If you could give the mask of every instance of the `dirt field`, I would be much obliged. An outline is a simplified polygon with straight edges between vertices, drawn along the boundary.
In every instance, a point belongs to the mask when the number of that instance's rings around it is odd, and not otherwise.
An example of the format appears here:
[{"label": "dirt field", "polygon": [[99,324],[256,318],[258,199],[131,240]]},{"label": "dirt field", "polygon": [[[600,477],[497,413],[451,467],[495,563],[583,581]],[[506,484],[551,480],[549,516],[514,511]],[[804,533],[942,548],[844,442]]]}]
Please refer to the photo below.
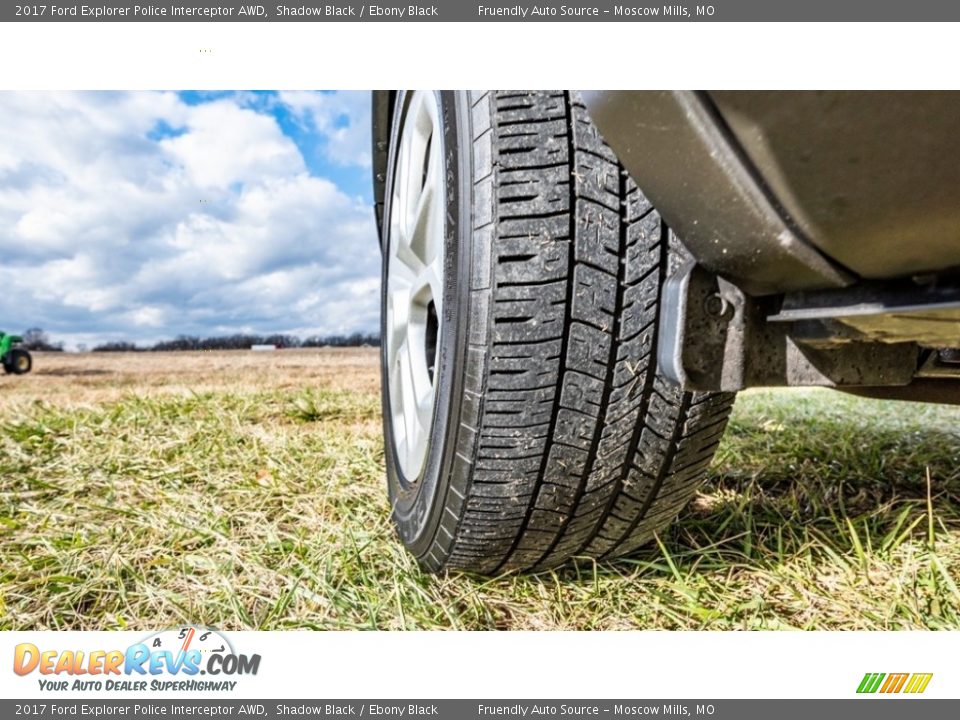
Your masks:
[{"label": "dirt field", "polygon": [[629,559],[599,565],[587,562],[531,577],[424,576],[394,537],[385,495],[376,350],[36,355],[33,374],[0,377],[0,629],[157,629],[188,621],[225,629],[350,628],[496,629],[743,628],[960,628],[960,410],[869,401],[824,391],[756,392],[742,394],[706,485],[678,524],[657,543]]},{"label": "dirt field", "polygon": [[113,402],[132,392],[145,395],[217,392],[255,392],[266,388],[297,391],[312,387],[323,387],[368,393],[379,392],[378,352],[375,348],[341,349],[285,350],[269,352],[95,353],[34,353],[34,371],[24,376],[0,375],[0,408],[25,401],[41,401],[62,405]]}]

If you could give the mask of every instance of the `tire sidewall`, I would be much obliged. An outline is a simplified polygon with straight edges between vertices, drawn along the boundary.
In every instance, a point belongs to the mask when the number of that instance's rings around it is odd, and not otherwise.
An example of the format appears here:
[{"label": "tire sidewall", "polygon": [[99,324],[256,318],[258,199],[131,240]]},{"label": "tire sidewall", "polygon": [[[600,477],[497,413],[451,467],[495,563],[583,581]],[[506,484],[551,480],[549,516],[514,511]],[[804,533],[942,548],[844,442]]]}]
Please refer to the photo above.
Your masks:
[{"label": "tire sidewall", "polygon": [[387,275],[390,253],[390,218],[398,142],[409,97],[407,93],[398,93],[392,126],[383,220],[383,256],[381,290],[381,360],[383,428],[385,443],[385,462],[389,496],[394,522],[401,539],[417,558],[432,566],[439,566],[445,548],[436,546],[435,540],[446,502],[451,468],[456,450],[463,368],[465,364],[470,268],[469,251],[472,221],[471,202],[471,179],[472,148],[467,97],[463,92],[444,91],[437,93],[442,131],[445,189],[444,258],[443,298],[438,348],[436,401],[424,469],[418,479],[404,478],[398,460],[392,430],[386,336]]}]

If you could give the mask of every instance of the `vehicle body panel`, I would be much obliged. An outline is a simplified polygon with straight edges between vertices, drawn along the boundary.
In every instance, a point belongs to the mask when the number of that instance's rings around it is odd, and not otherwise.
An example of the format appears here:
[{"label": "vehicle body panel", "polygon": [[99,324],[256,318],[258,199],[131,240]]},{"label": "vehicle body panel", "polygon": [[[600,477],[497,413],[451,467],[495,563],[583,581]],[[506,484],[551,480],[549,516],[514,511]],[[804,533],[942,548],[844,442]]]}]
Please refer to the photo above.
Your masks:
[{"label": "vehicle body panel", "polygon": [[583,93],[594,120],[641,187],[704,266],[729,278],[752,294],[841,287],[855,278],[883,279],[960,269],[960,92],[723,91],[719,92],[601,91]]},{"label": "vehicle body panel", "polygon": [[830,258],[863,278],[880,279],[960,268],[960,92],[914,92],[896,91],[812,92],[752,91],[710,93],[710,97],[735,139],[782,207],[808,240]]}]

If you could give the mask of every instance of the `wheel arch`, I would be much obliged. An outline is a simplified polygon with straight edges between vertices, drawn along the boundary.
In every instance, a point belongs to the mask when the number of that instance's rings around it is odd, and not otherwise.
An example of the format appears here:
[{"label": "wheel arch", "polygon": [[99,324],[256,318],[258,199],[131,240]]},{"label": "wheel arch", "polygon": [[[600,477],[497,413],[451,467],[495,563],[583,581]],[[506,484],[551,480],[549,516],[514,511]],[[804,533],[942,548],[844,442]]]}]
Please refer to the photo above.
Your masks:
[{"label": "wheel arch", "polygon": [[372,106],[372,176],[375,214],[379,241],[382,251],[383,245],[383,236],[382,227],[389,152],[389,143],[394,104],[398,91],[390,90],[374,90],[372,94],[371,102]]}]

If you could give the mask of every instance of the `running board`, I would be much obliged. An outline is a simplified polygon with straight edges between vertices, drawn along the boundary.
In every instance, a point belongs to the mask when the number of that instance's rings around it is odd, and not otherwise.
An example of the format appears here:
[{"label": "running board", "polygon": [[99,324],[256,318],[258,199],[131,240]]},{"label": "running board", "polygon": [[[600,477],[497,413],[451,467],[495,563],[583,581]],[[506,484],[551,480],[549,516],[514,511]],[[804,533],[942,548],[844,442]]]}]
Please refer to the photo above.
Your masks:
[{"label": "running board", "polygon": [[908,280],[891,287],[867,283],[839,291],[804,292],[787,294],[778,312],[767,317],[767,323],[831,322],[838,323],[852,330],[860,340],[884,343],[914,342],[920,345],[937,348],[960,348],[960,287],[931,284],[923,285]]}]

